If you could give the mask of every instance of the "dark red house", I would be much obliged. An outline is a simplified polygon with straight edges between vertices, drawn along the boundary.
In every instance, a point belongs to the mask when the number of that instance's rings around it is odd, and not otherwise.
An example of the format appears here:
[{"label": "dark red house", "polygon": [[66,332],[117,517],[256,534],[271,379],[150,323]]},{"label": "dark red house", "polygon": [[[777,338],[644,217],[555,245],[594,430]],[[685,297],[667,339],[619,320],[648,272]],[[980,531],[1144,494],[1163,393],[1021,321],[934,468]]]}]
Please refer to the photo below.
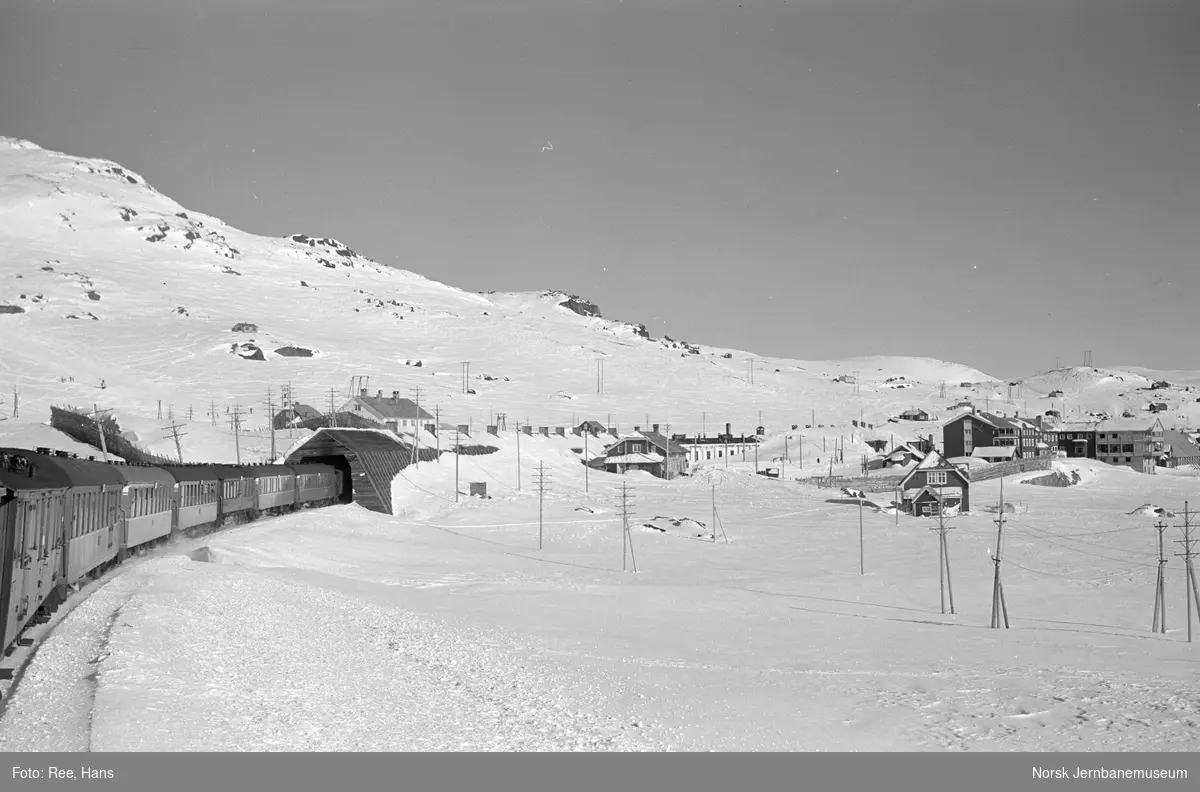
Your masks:
[{"label": "dark red house", "polygon": [[903,510],[915,515],[936,515],[939,509],[949,509],[957,507],[962,511],[969,510],[969,490],[970,482],[969,475],[935,451],[925,457],[902,481],[900,486]]}]

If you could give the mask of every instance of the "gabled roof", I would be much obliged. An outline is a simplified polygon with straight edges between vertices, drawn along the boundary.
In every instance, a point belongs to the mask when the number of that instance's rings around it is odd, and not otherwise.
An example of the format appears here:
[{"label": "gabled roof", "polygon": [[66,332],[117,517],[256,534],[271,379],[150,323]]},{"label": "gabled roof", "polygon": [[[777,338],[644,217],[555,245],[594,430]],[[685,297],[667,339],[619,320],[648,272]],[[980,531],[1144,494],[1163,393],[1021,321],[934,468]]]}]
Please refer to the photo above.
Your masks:
[{"label": "gabled roof", "polygon": [[1016,450],[1015,446],[993,446],[989,447],[977,447],[973,449],[971,456],[979,458],[992,457],[1010,457],[1015,456]]},{"label": "gabled roof", "polygon": [[1097,430],[1098,424],[1093,422],[1072,422],[1068,423],[1060,423],[1051,431],[1060,433],[1069,432],[1079,433],[1080,432],[1093,432]]},{"label": "gabled roof", "polygon": [[1097,423],[1095,427],[1098,431],[1150,431],[1156,426],[1162,430],[1161,418],[1153,417],[1126,419],[1122,418],[1110,419]]},{"label": "gabled roof", "polygon": [[961,479],[969,480],[968,475],[958,466],[950,462],[937,451],[933,450],[902,479],[900,486],[902,490],[910,479],[919,471],[940,470],[954,471]]},{"label": "gabled roof", "polygon": [[1200,446],[1198,446],[1185,434],[1176,430],[1164,430],[1164,443],[1170,446],[1171,455],[1176,458],[1200,456]]},{"label": "gabled roof", "polygon": [[669,453],[675,455],[686,455],[689,453],[688,449],[658,433],[652,432],[641,432],[641,436],[648,440],[660,450],[670,448]]},{"label": "gabled roof", "polygon": [[353,398],[371,409],[386,419],[409,419],[432,420],[434,417],[410,399],[404,398],[393,399],[392,397],[364,396],[358,395]]},{"label": "gabled roof", "polygon": [[969,417],[978,420],[982,423],[996,427],[996,423],[988,416],[991,414],[975,411],[958,414],[942,424],[943,428]]}]

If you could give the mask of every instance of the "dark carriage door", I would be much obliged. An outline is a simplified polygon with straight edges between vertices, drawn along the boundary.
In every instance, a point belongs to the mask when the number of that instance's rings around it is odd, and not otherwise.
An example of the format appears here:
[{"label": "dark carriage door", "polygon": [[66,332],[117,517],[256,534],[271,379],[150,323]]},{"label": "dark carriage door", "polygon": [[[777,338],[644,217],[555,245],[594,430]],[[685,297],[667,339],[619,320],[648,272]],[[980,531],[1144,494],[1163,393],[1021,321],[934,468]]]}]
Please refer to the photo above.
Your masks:
[{"label": "dark carriage door", "polygon": [[17,559],[15,547],[16,541],[16,516],[19,506],[15,497],[0,497],[0,652],[8,645],[10,636],[6,635],[11,608],[15,607],[11,597],[13,586],[13,569]]}]

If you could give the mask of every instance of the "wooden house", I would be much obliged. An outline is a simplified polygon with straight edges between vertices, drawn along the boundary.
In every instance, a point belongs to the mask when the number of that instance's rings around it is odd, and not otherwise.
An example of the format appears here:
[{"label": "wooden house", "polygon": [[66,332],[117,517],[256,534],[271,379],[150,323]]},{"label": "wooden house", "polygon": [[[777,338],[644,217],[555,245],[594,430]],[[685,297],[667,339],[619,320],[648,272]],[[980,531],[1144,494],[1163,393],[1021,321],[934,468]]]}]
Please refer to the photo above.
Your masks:
[{"label": "wooden house", "polygon": [[572,429],[573,434],[581,437],[585,433],[592,435],[594,437],[598,437],[606,432],[603,424],[593,420],[585,420]]},{"label": "wooden house", "polygon": [[1175,468],[1186,466],[1200,466],[1200,447],[1187,434],[1174,430],[1164,430],[1163,449],[1158,459],[1160,466]]},{"label": "wooden house", "polygon": [[1069,422],[1060,424],[1048,435],[1051,445],[1057,447],[1067,458],[1096,458],[1096,423]]},{"label": "wooden house", "polygon": [[937,514],[939,509],[948,509],[957,507],[962,511],[969,510],[969,475],[935,451],[926,456],[901,482],[902,508],[911,514],[927,516]]},{"label": "wooden house", "polygon": [[1139,419],[1114,419],[1095,423],[1095,445],[1094,458],[1110,464],[1130,467],[1144,473],[1155,474],[1157,466],[1157,459],[1164,451],[1164,429],[1159,418],[1143,418]]},{"label": "wooden house", "polygon": [[672,478],[686,473],[688,464],[688,449],[658,433],[657,432],[643,432],[619,439],[605,450],[604,456],[596,461],[608,472],[622,474],[630,470],[644,470],[659,478]]},{"label": "wooden house", "polygon": [[1019,418],[1002,416],[982,411],[973,410],[954,417],[943,425],[943,450],[948,458],[978,456],[972,452],[977,448],[987,448],[1011,446],[1016,449],[1014,456],[1023,458],[1036,456],[1049,451],[1049,445],[1044,438],[1045,433],[1040,420],[1032,421]]},{"label": "wooden house", "polygon": [[927,456],[927,453],[906,443],[900,443],[892,451],[883,457],[883,465],[891,468],[908,466],[914,462],[919,462]]},{"label": "wooden house", "polygon": [[321,418],[323,414],[311,406],[298,402],[279,411],[273,418],[273,425],[276,430],[300,425],[307,421],[313,421]]},{"label": "wooden house", "polygon": [[[761,439],[759,435],[733,435],[730,422],[725,424],[725,432],[711,436],[706,434],[694,436],[683,434],[675,434],[671,439],[685,450],[690,461],[695,463],[717,461],[727,462],[735,458],[746,462],[748,454],[753,455]],[[654,432],[658,432],[658,425],[654,424]]]},{"label": "wooden house", "polygon": [[905,411],[899,415],[901,420],[916,421],[929,421],[931,416],[925,411],[917,408],[913,408]]},{"label": "wooden house", "polygon": [[431,432],[436,432],[435,417],[409,399],[400,397],[399,391],[393,391],[391,397],[385,397],[382,391],[378,391],[376,396],[370,397],[364,388],[341,408],[341,412],[366,418],[386,427],[397,434],[414,431],[419,424],[421,429]]}]

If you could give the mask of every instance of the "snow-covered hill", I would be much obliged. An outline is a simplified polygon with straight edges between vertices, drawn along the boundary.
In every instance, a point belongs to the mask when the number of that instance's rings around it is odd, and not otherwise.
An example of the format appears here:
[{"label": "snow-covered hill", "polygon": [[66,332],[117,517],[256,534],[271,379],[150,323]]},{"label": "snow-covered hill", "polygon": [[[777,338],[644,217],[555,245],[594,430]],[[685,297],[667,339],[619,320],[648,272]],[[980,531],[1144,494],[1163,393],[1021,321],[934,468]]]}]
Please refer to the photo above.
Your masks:
[{"label": "snow-covered hill", "polygon": [[[909,407],[922,407],[939,419],[964,398],[996,404],[1008,397],[1007,384],[969,367],[923,358],[868,357],[839,361],[763,358],[744,351],[651,337],[635,317],[611,318],[585,298],[556,291],[474,294],[365,258],[348,243],[310,232],[275,238],[244,233],[211,216],[184,207],[154,189],[142,175],[119,164],[47,151],[27,141],[1,138],[0,151],[0,415],[11,416],[14,385],[19,393],[20,416],[0,423],[6,442],[19,443],[31,426],[47,421],[51,403],[112,408],[118,421],[151,451],[175,453],[163,429],[172,419],[188,423],[181,447],[186,459],[224,461],[235,456],[227,410],[238,404],[249,411],[244,458],[262,458],[268,387],[278,401],[281,385],[290,382],[295,399],[324,411],[348,398],[352,375],[369,376],[369,389],[414,394],[447,421],[481,427],[503,412],[511,430],[517,421],[562,427],[589,417],[626,429],[647,423],[669,424],[673,431],[751,432],[760,424],[778,441],[783,430],[810,426],[809,438],[851,436],[847,460],[868,452],[865,439],[928,434],[931,426],[887,421]],[[1053,385],[1075,393],[1085,385],[1037,379],[1010,408],[1041,411],[1058,403],[1044,396]],[[1095,403],[1111,407],[1110,388],[1089,383]],[[1181,392],[1172,404],[1186,417],[1195,413]],[[1144,377],[1126,384],[1134,404]],[[851,422],[861,419],[875,428],[855,433]],[[474,393],[463,393],[465,362]],[[858,385],[834,380],[858,372]],[[412,266],[432,270],[437,262],[413,262]],[[795,348],[802,356],[807,340],[796,337]],[[1091,408],[1082,396],[1073,406]]]}]

